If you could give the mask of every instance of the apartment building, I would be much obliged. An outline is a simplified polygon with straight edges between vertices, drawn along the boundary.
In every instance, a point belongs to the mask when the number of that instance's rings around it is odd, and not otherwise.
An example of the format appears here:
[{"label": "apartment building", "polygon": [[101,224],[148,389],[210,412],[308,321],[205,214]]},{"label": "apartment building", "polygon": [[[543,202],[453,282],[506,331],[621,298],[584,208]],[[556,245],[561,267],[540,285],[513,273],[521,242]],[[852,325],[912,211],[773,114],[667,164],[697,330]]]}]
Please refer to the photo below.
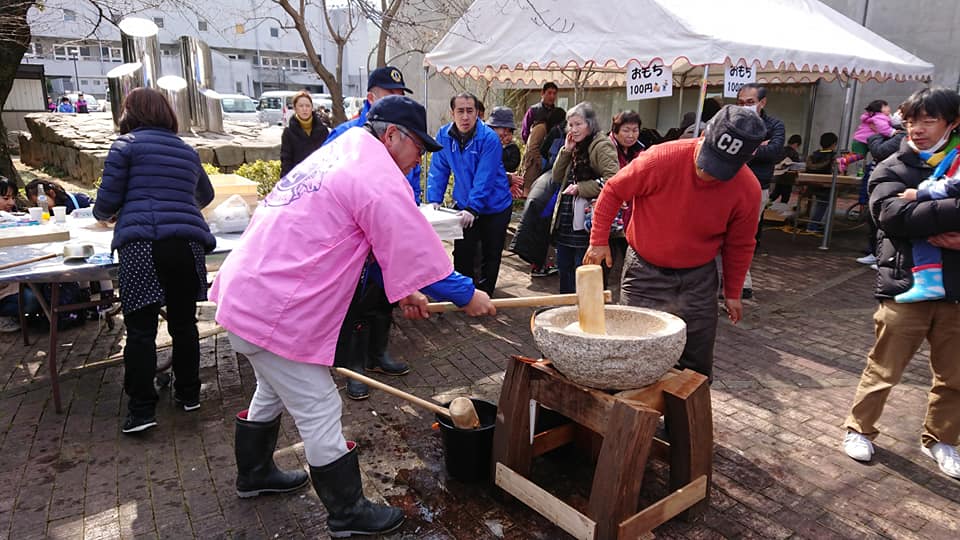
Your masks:
[{"label": "apartment building", "polygon": [[[278,6],[263,0],[219,0],[215,6],[184,0],[171,1],[165,10],[149,7],[146,0],[125,1],[126,12],[116,16],[117,22],[125,16],[135,16],[153,21],[159,29],[162,75],[182,75],[179,36],[188,35],[204,40],[211,48],[215,91],[223,93],[241,93],[255,97],[266,90],[296,90],[305,88],[313,92],[326,92],[325,85],[308,61],[303,43],[297,31],[283,27],[290,21]],[[106,73],[123,62],[118,28],[111,21],[98,19],[99,15],[86,2],[47,1],[43,11],[32,9],[30,13],[32,40],[23,63],[44,65],[49,94],[55,96],[79,90],[102,99],[107,91]],[[344,51],[343,91],[345,96],[361,95],[365,92],[366,60],[368,50],[367,25],[359,21]],[[338,56],[318,7],[309,15],[312,41],[324,65],[332,69]],[[331,11],[334,25],[346,25],[350,16],[344,8]]]}]

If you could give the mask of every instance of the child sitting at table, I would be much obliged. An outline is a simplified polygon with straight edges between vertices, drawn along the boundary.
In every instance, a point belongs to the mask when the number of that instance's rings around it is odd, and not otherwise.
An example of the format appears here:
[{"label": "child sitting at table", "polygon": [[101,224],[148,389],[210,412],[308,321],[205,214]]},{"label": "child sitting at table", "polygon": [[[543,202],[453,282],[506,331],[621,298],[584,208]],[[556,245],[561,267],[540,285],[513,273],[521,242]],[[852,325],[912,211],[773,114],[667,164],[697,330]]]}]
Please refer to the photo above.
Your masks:
[{"label": "child sitting at table", "polygon": [[[893,297],[897,303],[911,303],[945,299],[942,256],[940,249],[932,245],[924,237],[911,240],[913,264],[912,271],[913,284],[910,289]],[[926,201],[960,197],[960,176],[958,172],[960,162],[957,158],[959,148],[954,148],[936,167],[930,177],[920,183],[916,189],[910,188],[899,194],[900,198],[912,201]]]},{"label": "child sitting at table", "polygon": [[41,184],[51,206],[66,206],[66,214],[71,214],[75,209],[87,208],[91,206],[93,201],[89,196],[81,192],[69,193],[63,187],[56,183],[48,180],[35,179],[27,184],[24,189],[27,198],[32,205],[37,205],[38,194]]},{"label": "child sitting at table", "polygon": [[[805,162],[805,169],[807,173],[826,174],[831,174],[839,136],[831,132],[824,132],[820,138],[820,148],[809,155]],[[820,233],[823,229],[823,219],[827,209],[830,190],[829,188],[811,186],[807,189],[813,197],[813,203],[809,222],[806,231],[812,233]]]}]

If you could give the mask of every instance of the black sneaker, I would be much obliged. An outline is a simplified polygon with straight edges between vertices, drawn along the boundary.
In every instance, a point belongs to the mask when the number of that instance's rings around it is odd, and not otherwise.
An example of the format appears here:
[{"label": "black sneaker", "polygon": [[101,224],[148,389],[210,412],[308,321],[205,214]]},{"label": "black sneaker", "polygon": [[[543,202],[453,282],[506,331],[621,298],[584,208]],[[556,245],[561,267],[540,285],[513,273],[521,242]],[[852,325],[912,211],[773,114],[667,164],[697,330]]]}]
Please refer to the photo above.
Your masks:
[{"label": "black sneaker", "polygon": [[141,432],[157,426],[155,416],[137,416],[132,414],[128,414],[122,426],[122,433],[127,434],[132,434]]},{"label": "black sneaker", "polygon": [[744,288],[743,290],[742,288],[741,298],[744,299],[752,299],[754,295],[753,294],[753,290],[750,288]]},{"label": "black sneaker", "polygon": [[199,398],[193,399],[184,399],[180,397],[175,395],[174,400],[177,405],[181,407],[185,412],[189,412],[197,410],[200,408],[200,403]]},{"label": "black sneaker", "polygon": [[557,267],[552,265],[546,265],[548,266],[537,267],[533,267],[530,273],[531,277],[548,277],[557,273],[558,273]]}]

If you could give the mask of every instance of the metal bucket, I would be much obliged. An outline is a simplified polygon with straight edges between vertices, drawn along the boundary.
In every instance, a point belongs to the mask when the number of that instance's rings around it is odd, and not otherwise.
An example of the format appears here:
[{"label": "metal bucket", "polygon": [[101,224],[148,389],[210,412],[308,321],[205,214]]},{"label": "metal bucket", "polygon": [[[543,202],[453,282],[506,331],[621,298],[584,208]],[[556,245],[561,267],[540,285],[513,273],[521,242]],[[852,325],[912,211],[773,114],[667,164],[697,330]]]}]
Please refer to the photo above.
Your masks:
[{"label": "metal bucket", "polygon": [[[453,426],[451,420],[438,414],[436,418],[439,425],[443,445],[445,465],[449,476],[463,482],[489,481],[491,473],[492,448],[497,409],[496,404],[481,399],[471,398],[482,426],[476,429],[460,429]],[[443,405],[449,408],[450,402]]]}]

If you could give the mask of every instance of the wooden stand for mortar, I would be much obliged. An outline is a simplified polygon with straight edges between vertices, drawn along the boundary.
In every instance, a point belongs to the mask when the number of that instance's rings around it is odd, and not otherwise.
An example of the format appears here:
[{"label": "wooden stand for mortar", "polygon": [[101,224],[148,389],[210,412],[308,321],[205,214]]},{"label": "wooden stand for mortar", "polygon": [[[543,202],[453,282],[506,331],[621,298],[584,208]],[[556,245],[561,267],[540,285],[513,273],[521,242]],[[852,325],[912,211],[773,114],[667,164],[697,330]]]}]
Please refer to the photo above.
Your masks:
[{"label": "wooden stand for mortar", "polygon": [[[499,403],[494,434],[493,461],[495,480],[498,486],[578,539],[635,539],[677,515],[686,512],[686,518],[698,515],[707,510],[713,451],[711,402],[706,376],[687,370],[672,370],[653,385],[613,395],[573,383],[546,362],[514,356],[507,368]],[[573,441],[577,424],[567,424],[531,436],[531,399],[603,437],[595,471],[586,515],[542,489],[528,479],[533,458]],[[637,508],[644,470],[650,456],[670,464],[670,495],[643,509]],[[668,442],[655,438],[654,434],[661,415],[669,426]]]}]

